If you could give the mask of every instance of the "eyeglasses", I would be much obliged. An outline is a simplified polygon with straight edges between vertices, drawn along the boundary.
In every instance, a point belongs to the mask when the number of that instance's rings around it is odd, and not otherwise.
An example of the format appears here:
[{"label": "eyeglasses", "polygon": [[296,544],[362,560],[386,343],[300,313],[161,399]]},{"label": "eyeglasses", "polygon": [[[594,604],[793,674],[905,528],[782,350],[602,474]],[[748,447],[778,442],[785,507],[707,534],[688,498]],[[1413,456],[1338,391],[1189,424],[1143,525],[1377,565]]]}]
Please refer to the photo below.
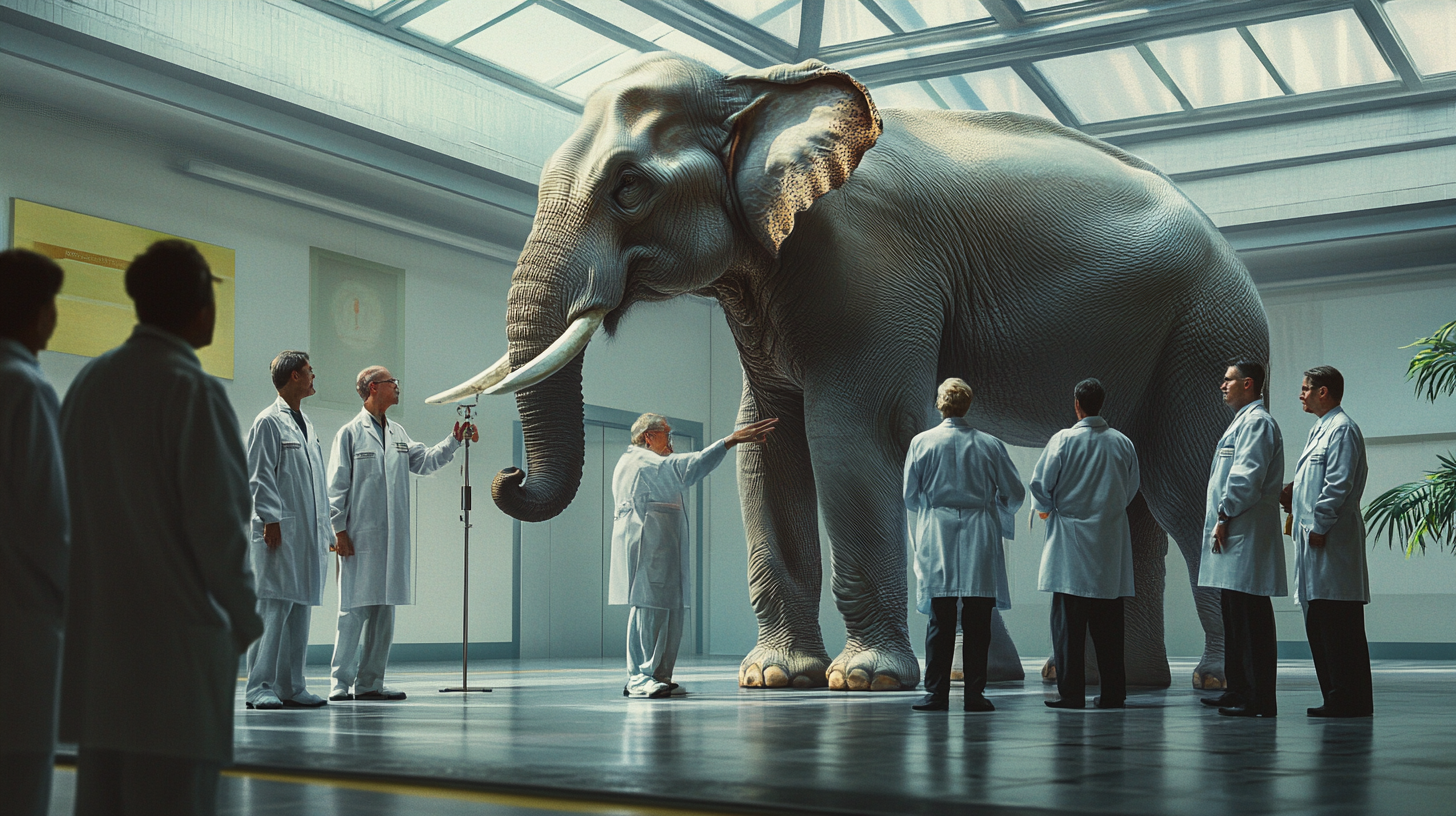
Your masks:
[{"label": "eyeglasses", "polygon": [[396,378],[387,379],[372,381],[371,384],[383,384],[388,383],[393,385],[398,390],[400,386],[400,381]]}]

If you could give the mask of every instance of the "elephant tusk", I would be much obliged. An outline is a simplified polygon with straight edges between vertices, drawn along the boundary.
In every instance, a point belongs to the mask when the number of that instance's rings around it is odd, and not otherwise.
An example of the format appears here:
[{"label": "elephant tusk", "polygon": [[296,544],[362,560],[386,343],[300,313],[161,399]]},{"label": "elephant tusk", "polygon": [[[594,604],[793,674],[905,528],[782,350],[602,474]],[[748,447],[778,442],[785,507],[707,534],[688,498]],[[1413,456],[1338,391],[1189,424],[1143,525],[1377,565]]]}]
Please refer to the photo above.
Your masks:
[{"label": "elephant tusk", "polygon": [[550,345],[533,360],[512,372],[504,379],[484,389],[482,393],[489,395],[509,394],[537,383],[548,378],[571,361],[584,350],[607,314],[607,309],[594,309],[576,318],[555,342]]},{"label": "elephant tusk", "polygon": [[461,384],[432,396],[426,400],[426,404],[442,404],[460,401],[484,390],[506,378],[510,373],[509,353],[473,378]]}]

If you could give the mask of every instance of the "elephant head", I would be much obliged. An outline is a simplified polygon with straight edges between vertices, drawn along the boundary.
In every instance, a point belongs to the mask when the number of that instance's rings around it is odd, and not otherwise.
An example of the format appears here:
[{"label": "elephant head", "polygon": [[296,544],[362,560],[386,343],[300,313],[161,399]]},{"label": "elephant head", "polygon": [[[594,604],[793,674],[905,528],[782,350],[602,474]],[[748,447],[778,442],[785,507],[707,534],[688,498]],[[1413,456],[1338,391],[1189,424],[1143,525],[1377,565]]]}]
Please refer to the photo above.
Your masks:
[{"label": "elephant head", "polygon": [[726,77],[700,62],[669,55],[649,55],[618,79],[599,87],[586,102],[581,127],[552,155],[542,174],[538,213],[512,278],[507,310],[508,355],[473,379],[431,398],[431,402],[455,401],[475,393],[516,393],[527,453],[527,472],[509,468],[497,474],[492,491],[498,507],[515,518],[534,522],[551,518],[571,503],[580,482],[583,461],[582,352],[599,325],[612,334],[631,305],[703,290],[734,267],[771,264],[798,215],[819,197],[843,184],[881,133],[880,118],[866,90],[850,77],[815,61]]}]

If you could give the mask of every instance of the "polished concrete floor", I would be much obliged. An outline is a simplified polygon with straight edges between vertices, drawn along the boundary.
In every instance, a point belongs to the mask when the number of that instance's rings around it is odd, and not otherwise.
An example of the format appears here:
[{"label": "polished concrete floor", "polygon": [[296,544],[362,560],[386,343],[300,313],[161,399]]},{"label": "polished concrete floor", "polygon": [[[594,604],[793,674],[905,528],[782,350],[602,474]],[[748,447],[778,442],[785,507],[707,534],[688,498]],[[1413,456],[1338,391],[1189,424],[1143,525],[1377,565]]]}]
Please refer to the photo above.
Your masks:
[{"label": "polished concrete floor", "polygon": [[[494,686],[492,694],[441,694],[436,689],[460,682],[458,665],[406,664],[392,667],[388,682],[410,694],[402,703],[340,703],[318,710],[244,711],[239,687],[236,766],[223,781],[223,813],[412,814],[827,812],[872,813],[1364,814],[1456,814],[1456,663],[1377,661],[1375,719],[1345,721],[1310,720],[1303,709],[1320,701],[1309,661],[1281,661],[1278,720],[1221,718],[1191,690],[1133,691],[1127,711],[1052,711],[1041,704],[1051,696],[1030,663],[1026,683],[1002,684],[987,691],[996,713],[962,714],[957,689],[950,714],[911,712],[916,693],[740,690],[736,685],[736,659],[701,658],[680,664],[676,677],[692,694],[662,702],[622,698],[623,670],[603,661],[494,661],[475,665],[470,681]],[[74,773],[58,772],[53,814],[68,813]],[[1174,677],[1189,677],[1193,663],[1175,661]],[[327,689],[322,672],[312,670],[314,691]]]}]

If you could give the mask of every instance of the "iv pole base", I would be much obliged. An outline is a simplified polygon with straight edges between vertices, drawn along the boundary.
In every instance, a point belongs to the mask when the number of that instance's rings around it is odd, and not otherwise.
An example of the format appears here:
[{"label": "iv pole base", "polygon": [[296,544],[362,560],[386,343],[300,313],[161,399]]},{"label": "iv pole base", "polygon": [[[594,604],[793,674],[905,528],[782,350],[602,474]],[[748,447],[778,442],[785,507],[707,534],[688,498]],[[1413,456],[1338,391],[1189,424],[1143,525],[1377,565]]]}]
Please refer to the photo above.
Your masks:
[{"label": "iv pole base", "polygon": [[452,687],[439,689],[440,693],[453,692],[492,692],[493,688],[479,687]]}]

